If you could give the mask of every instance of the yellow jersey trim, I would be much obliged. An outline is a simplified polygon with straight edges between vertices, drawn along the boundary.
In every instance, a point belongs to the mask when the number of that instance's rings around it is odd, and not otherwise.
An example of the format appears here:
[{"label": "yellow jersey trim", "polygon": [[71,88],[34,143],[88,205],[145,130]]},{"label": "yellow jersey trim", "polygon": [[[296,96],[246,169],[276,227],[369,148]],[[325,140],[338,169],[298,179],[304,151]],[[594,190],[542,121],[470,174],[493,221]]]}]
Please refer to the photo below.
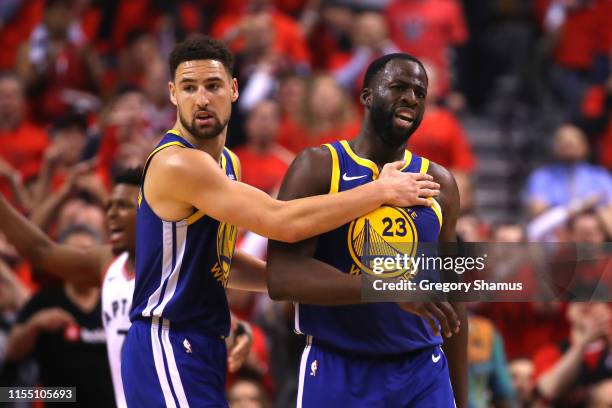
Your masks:
[{"label": "yellow jersey trim", "polygon": [[148,166],[148,164],[153,155],[154,155],[159,151],[165,148],[175,145],[182,147],[186,147],[185,145],[177,141],[173,141],[164,144],[158,147],[150,153],[145,163],[145,170]]},{"label": "yellow jersey trim", "polygon": [[203,211],[199,210],[198,209],[195,213],[188,217],[183,220],[189,225],[193,224],[194,223],[206,215],[205,214]]},{"label": "yellow jersey trim", "polygon": [[429,166],[429,160],[423,157],[422,158],[421,162],[420,171],[418,171],[422,174],[426,174],[428,170]]},{"label": "yellow jersey trim", "polygon": [[430,196],[429,200],[432,200],[433,204],[431,207],[438,219],[439,223],[439,227],[441,230],[443,219],[441,206],[435,198],[431,197]]},{"label": "yellow jersey trim", "polygon": [[225,147],[224,148],[228,153],[231,157],[232,167],[236,176],[237,181],[241,181],[241,175],[240,166],[238,165],[239,161],[239,159],[235,153],[229,149]]},{"label": "yellow jersey trim", "polygon": [[[373,174],[373,179],[377,179],[379,176],[379,170],[377,165],[372,161],[368,159],[363,158],[357,155],[351,148],[347,141],[344,140],[340,142],[343,147],[352,159],[358,164],[368,168],[372,170]],[[413,155],[410,150],[405,150],[404,159],[405,165],[399,170],[402,171],[408,167],[411,163]]]},{"label": "yellow jersey trim", "polygon": [[[440,228],[441,229],[443,219],[441,206],[435,198],[431,197],[428,199],[433,201],[432,207],[431,207],[438,219]],[[422,157],[421,160],[420,173],[422,174],[426,174],[429,168],[430,163],[429,159]]]},{"label": "yellow jersey trim", "polygon": [[337,193],[339,189],[340,172],[338,155],[337,152],[333,146],[329,144],[324,144],[330,151],[332,158],[332,169],[330,187],[329,193]]},{"label": "yellow jersey trim", "polygon": [[358,164],[365,167],[369,168],[373,173],[372,179],[377,179],[379,175],[379,170],[377,165],[372,161],[368,159],[363,158],[359,156],[352,150],[350,146],[346,140],[342,140],[340,143],[351,158]]},{"label": "yellow jersey trim", "polygon": [[174,129],[171,129],[166,132],[166,133],[170,133],[180,137],[182,137],[182,136],[178,130]]},{"label": "yellow jersey trim", "polygon": [[402,171],[408,167],[411,163],[413,155],[412,155],[411,151],[407,150],[405,150],[404,160],[405,162],[404,166],[399,170]]}]

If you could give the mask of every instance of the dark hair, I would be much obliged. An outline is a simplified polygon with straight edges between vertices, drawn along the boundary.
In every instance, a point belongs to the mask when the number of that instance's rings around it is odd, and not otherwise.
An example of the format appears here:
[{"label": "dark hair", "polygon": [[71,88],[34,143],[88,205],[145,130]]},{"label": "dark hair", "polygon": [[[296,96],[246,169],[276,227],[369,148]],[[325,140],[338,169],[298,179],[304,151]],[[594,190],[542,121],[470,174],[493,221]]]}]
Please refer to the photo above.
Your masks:
[{"label": "dark hair", "polygon": [[44,6],[44,10],[47,10],[56,6],[67,6],[71,7],[73,5],[74,1],[75,0],[46,0]]},{"label": "dark hair", "polygon": [[229,50],[222,42],[203,35],[194,35],[181,42],[176,44],[169,57],[169,64],[171,76],[174,79],[178,65],[185,61],[202,60],[215,60],[221,62],[224,66],[228,73],[232,74],[233,64],[233,56]]},{"label": "dark hair", "polygon": [[427,79],[427,73],[423,65],[420,60],[413,56],[409,54],[405,53],[392,53],[380,57],[373,61],[368,67],[365,75],[363,84],[363,88],[368,88],[374,76],[385,67],[388,62],[395,59],[399,59],[411,61],[417,63],[421,68],[425,74]]},{"label": "dark hair", "polygon": [[74,113],[70,113],[61,117],[53,123],[52,128],[52,133],[63,130],[74,128],[78,128],[81,132],[86,133],[88,126],[86,115]]},{"label": "dark hair", "polygon": [[65,243],[68,238],[73,235],[87,235],[94,239],[97,243],[101,243],[101,234],[97,230],[90,226],[85,224],[70,224],[60,232],[58,236],[58,242]]},{"label": "dark hair", "polygon": [[125,184],[133,186],[140,187],[141,183],[141,179],[143,171],[143,167],[137,167],[133,168],[129,168],[123,169],[117,173],[113,180],[115,185],[120,184]]}]

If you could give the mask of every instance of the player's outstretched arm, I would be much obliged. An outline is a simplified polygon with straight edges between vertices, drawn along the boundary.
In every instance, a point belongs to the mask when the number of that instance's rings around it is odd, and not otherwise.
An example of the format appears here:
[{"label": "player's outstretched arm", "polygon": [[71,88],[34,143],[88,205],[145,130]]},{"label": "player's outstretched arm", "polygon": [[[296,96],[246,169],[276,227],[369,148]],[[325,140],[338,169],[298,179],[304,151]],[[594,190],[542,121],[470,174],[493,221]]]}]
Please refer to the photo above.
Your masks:
[{"label": "player's outstretched arm", "polygon": [[[467,361],[467,336],[468,326],[466,310],[464,305],[460,303],[451,303],[459,320],[459,331],[449,338],[445,338],[443,347],[448,359],[451,382],[457,408],[464,408],[468,406]],[[439,242],[456,242],[456,226],[460,205],[460,199],[457,185],[451,173],[443,167],[432,162],[428,171],[440,185],[440,195],[438,199],[442,208],[443,222],[439,237]]]},{"label": "player's outstretched arm", "polygon": [[[361,279],[357,276],[346,274],[331,266],[314,258],[318,237],[314,237],[300,242],[291,244],[270,240],[268,246],[267,277],[269,295],[273,299],[320,305],[334,305],[355,304],[361,302]],[[331,155],[328,149],[312,149],[300,155],[292,164],[285,177],[278,196],[282,200],[291,200],[329,193],[332,164]]]},{"label": "player's outstretched arm", "polygon": [[109,246],[101,246],[90,249],[82,249],[53,242],[47,235],[10,205],[4,196],[0,194],[0,229],[17,249],[21,255],[31,262],[34,267],[44,270],[59,277],[78,284],[97,286],[101,285],[101,277],[104,266],[112,259],[112,252]]},{"label": "player's outstretched arm", "polygon": [[[194,206],[217,220],[245,228],[264,236],[284,242],[296,242],[333,229],[386,203],[399,206],[430,205],[424,197],[438,195],[437,185],[426,175],[403,173],[397,170],[402,165],[398,162],[385,166],[378,180],[348,191],[336,194],[311,197],[290,201],[281,201],[273,199],[263,192],[245,184],[229,180],[209,154],[194,149],[168,148],[158,154],[149,167],[147,178],[156,182],[145,181],[145,194],[148,200],[156,202],[156,211],[164,211],[165,206],[175,207],[177,202],[183,204],[185,213]],[[308,149],[297,157],[296,162],[307,161],[313,151]]]}]

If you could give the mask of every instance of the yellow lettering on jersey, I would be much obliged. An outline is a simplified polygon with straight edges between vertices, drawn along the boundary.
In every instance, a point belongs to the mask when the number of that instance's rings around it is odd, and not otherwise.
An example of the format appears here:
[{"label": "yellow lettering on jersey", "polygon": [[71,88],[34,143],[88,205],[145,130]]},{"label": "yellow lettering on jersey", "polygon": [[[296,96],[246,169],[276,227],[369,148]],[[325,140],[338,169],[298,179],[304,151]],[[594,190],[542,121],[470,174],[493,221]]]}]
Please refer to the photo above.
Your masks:
[{"label": "yellow lettering on jersey", "polygon": [[411,210],[410,213],[409,213],[412,219],[416,219],[418,215],[416,212]]},{"label": "yellow lettering on jersey", "polygon": [[214,266],[211,269],[211,273],[212,273],[214,278],[219,281],[221,280],[223,276],[223,272],[218,262],[215,262]]},{"label": "yellow lettering on jersey", "polygon": [[353,264],[352,263],[349,273],[351,275],[359,275],[361,272],[360,268],[357,265]]}]

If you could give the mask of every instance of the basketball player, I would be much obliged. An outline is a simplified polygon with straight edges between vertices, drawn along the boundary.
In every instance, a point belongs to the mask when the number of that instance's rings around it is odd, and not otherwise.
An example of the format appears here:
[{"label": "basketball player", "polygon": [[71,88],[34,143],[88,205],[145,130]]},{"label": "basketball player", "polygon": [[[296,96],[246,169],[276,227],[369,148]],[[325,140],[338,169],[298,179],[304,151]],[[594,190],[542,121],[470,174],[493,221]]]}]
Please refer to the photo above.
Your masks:
[{"label": "basketball player", "polygon": [[[381,166],[405,158],[406,164],[401,171],[428,173],[441,185],[440,194],[431,206],[384,206],[335,230],[295,244],[270,242],[268,256],[268,285],[271,298],[296,302],[295,330],[308,336],[299,371],[298,407],[444,407],[467,407],[466,322],[464,309],[446,302],[430,303],[380,303],[360,304],[361,284],[360,273],[373,273],[360,257],[357,245],[365,239],[371,248],[379,243],[364,237],[364,230],[370,228],[366,236],[381,238],[389,247],[406,248],[413,242],[454,242],[459,200],[457,187],[452,175],[440,166],[405,149],[408,139],[418,127],[423,117],[428,81],[425,70],[418,60],[406,54],[390,54],[374,61],[367,70],[360,99],[366,110],[360,134],[351,142],[341,141],[303,151],[290,167],[280,191],[281,200],[327,193],[334,194],[372,183],[379,177]],[[444,347],[448,360],[440,347],[443,342],[438,332],[438,321],[446,338]],[[450,367],[453,389],[449,380]]]},{"label": "basketball player", "polygon": [[[136,277],[130,328],[122,355],[122,376],[128,405],[135,407],[210,407],[227,406],[224,393],[226,354],[223,339],[229,332],[229,312],[224,289],[226,285],[240,289],[266,291],[264,262],[240,253],[233,255],[237,226],[278,240],[295,242],[334,228],[387,202],[396,205],[430,204],[427,199],[418,196],[437,195],[437,185],[423,175],[400,173],[401,162],[389,165],[383,170],[380,180],[347,192],[286,202],[275,200],[263,192],[240,182],[240,166],[235,155],[224,147],[232,103],[238,99],[237,81],[231,76],[232,56],[224,45],[207,37],[196,36],[176,45],[170,56],[170,99],[177,108],[177,124],[161,140],[146,162],[137,216]],[[242,273],[229,279],[230,266]]]},{"label": "basketball player", "polygon": [[[140,185],[141,169],[128,169],[118,175],[114,181],[114,187],[107,205],[106,216],[110,245],[96,246],[90,249],[83,249],[73,246],[57,244],[52,241],[37,227],[11,207],[4,197],[0,194],[0,229],[23,256],[27,258],[35,268],[46,271],[73,283],[90,286],[102,286],[102,319],[106,335],[107,349],[117,407],[127,407],[122,385],[120,354],[126,334],[131,324],[129,317],[134,287],[135,231],[137,199]],[[236,360],[233,365],[240,366],[244,360],[245,348],[250,348],[250,342],[245,335],[236,340],[237,347],[232,348],[231,358]],[[236,324],[245,324],[237,320]]]}]

